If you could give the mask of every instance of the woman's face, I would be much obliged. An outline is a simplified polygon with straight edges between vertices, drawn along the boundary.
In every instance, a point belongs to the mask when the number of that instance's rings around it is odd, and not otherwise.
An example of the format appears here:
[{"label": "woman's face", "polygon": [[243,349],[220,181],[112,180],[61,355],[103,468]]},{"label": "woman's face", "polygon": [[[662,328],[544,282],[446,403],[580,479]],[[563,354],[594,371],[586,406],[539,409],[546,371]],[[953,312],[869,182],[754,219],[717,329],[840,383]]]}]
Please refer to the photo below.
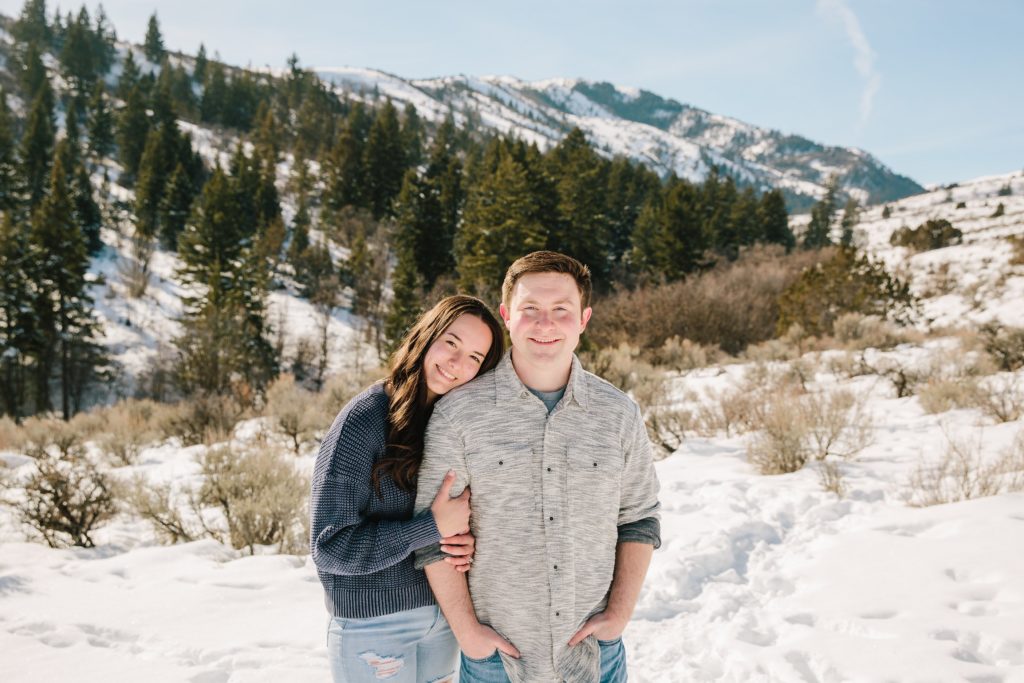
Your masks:
[{"label": "woman's face", "polygon": [[432,401],[456,387],[466,383],[476,376],[492,344],[492,335],[490,329],[482,320],[471,314],[464,314],[459,317],[434,341],[425,354],[423,370],[427,387],[428,400]]}]

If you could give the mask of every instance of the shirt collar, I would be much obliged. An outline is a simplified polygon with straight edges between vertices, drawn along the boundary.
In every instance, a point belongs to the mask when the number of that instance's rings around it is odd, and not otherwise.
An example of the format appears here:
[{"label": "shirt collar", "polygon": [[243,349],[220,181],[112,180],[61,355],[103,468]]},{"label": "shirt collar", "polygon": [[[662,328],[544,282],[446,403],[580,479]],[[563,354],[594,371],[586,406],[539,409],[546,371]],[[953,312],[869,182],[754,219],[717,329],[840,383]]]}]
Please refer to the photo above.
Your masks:
[{"label": "shirt collar", "polygon": [[[511,348],[504,356],[495,369],[496,385],[496,399],[498,403],[518,398],[529,398],[530,394],[528,389],[516,373],[511,361]],[[577,356],[573,354],[569,379],[566,388],[566,392],[562,400],[566,402],[573,401],[586,411],[588,405],[587,387],[582,366]]]}]

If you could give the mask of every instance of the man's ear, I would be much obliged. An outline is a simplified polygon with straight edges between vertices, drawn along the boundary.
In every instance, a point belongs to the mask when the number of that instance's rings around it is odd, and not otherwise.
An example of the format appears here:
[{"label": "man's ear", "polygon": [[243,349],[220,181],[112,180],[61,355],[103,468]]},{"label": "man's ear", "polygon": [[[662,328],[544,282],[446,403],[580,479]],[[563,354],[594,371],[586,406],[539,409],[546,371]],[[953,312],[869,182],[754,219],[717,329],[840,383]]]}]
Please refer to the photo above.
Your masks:
[{"label": "man's ear", "polygon": [[509,324],[510,317],[508,309],[504,303],[500,303],[499,306],[499,313],[507,328]]},{"label": "man's ear", "polygon": [[592,307],[587,307],[582,313],[581,319],[581,323],[580,332],[581,333],[585,330],[588,323],[591,318],[592,314]]}]

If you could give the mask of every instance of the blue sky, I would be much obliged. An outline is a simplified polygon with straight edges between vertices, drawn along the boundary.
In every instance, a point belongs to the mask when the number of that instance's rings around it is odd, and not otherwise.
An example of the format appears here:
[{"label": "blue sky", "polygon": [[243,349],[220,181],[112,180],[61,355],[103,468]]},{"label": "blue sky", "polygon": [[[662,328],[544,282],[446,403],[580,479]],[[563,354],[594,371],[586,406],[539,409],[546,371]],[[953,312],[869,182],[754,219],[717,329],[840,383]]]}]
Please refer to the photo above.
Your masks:
[{"label": "blue sky", "polygon": [[[194,53],[201,42],[229,63],[281,66],[293,51],[304,65],[373,67],[411,78],[456,74],[507,74],[530,80],[562,76],[579,77],[644,88],[694,106],[830,144],[861,147],[920,183],[945,183],[1024,168],[1024,3],[1014,0],[791,0],[563,1],[521,0],[517,3],[390,1],[377,2],[232,0],[156,2],[140,0],[108,0],[103,3],[121,38],[141,42],[149,14],[156,9],[168,47]],[[0,11],[16,16],[23,2],[0,0]]]}]

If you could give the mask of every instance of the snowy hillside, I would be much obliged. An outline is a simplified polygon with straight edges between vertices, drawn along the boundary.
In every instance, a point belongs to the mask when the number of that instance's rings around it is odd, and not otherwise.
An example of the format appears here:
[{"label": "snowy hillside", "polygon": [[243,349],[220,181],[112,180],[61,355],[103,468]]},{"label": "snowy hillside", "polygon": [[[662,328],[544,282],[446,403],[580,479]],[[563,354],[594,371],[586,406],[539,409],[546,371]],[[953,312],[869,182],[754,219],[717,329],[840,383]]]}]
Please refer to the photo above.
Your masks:
[{"label": "snowy hillside", "polygon": [[[1011,238],[1024,236],[1024,171],[975,179],[863,210],[856,234],[858,244],[886,263],[890,269],[910,275],[913,289],[921,297],[926,320],[936,326],[954,326],[969,322],[977,324],[995,320],[1009,325],[1024,326],[1024,270]],[[963,233],[962,244],[916,253],[905,247],[894,247],[889,243],[892,232],[902,227],[915,228],[931,219],[945,219]],[[808,215],[792,216],[791,225],[798,234],[808,223]],[[1017,268],[1010,263],[1017,258]]]},{"label": "snowy hillside", "polygon": [[823,146],[801,137],[762,128],[660,97],[647,91],[574,79],[553,79],[529,83],[509,76],[458,76],[411,81],[376,70],[342,67],[315,69],[319,77],[356,96],[381,96],[412,105],[428,120],[439,121],[451,111],[458,122],[518,136],[545,149],[557,143],[571,128],[580,127],[597,150],[607,156],[622,155],[643,163],[665,176],[671,172],[694,181],[702,180],[713,166],[758,189],[777,187],[784,190],[792,207],[806,207],[824,193],[824,185],[830,174],[838,174],[844,190],[864,203],[887,201],[920,192],[922,188],[911,180],[893,172],[863,150]]}]

